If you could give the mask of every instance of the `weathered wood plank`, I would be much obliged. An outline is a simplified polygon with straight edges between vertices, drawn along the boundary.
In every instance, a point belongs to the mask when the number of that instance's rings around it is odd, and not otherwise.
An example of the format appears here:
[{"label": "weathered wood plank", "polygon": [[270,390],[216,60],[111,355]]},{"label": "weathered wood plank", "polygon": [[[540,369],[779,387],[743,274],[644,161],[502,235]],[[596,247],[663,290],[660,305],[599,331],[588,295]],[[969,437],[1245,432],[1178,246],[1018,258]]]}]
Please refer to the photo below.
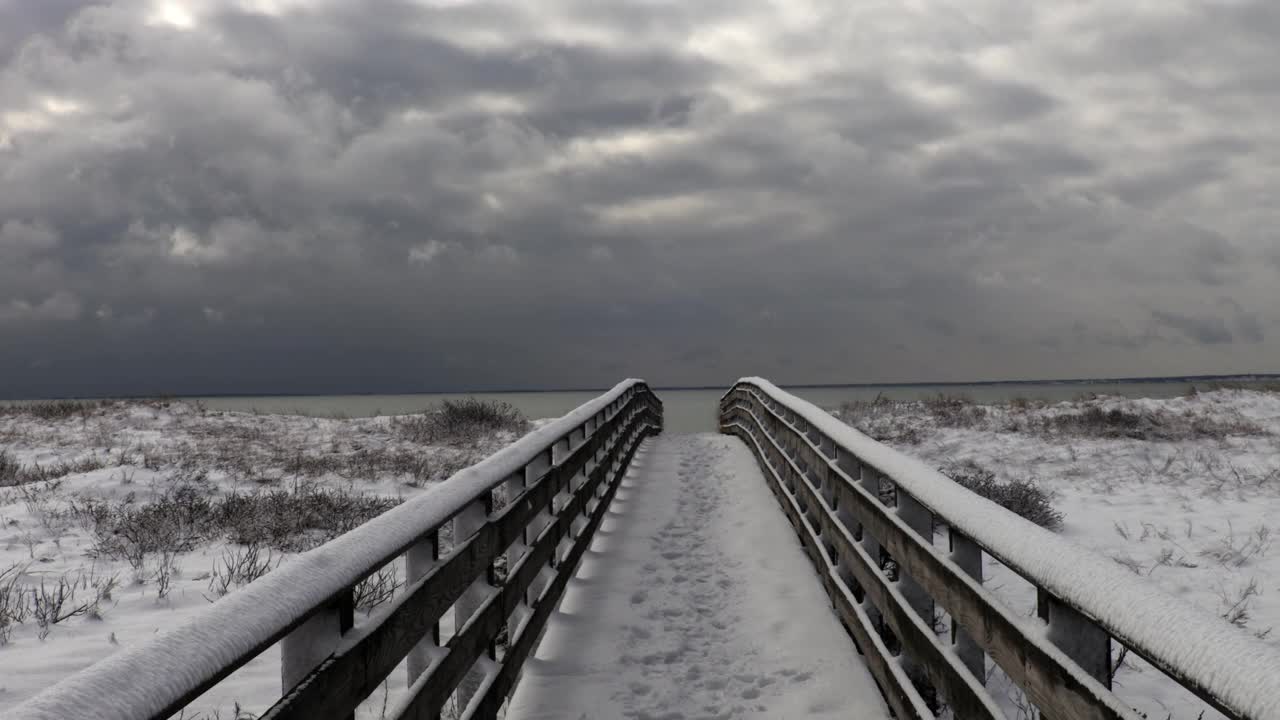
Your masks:
[{"label": "weathered wood plank", "polygon": [[[836,545],[837,551],[895,635],[929,679],[938,689],[959,717],[997,719],[1003,715],[985,690],[956,658],[950,655],[933,632],[931,621],[927,623],[911,609],[907,599],[896,585],[885,577],[878,564],[834,519],[830,508],[824,506],[815,516],[823,531]],[[812,486],[802,482],[800,491],[809,495],[810,502],[816,504],[821,502]],[[817,532],[807,527],[801,535],[802,542],[812,544],[817,542]],[[835,568],[828,564],[822,569],[823,575],[834,575]]]},{"label": "weathered wood plank", "polygon": [[[470,624],[459,633],[489,633],[490,639],[525,593],[526,585],[536,574],[533,569],[543,567],[532,563],[552,555],[575,517],[579,514],[597,485],[605,479],[605,466],[600,466],[592,473],[592,477],[577,490],[558,514],[553,524],[544,529],[527,558],[528,564],[523,564],[514,575],[515,580],[495,591],[478,611],[477,617],[486,613],[492,614],[494,619],[486,618],[479,622],[478,629],[472,631]],[[403,718],[429,717],[440,709],[452,694],[470,666],[479,658],[484,646],[478,646],[479,638],[469,635],[456,643],[451,641],[442,660],[413,688]],[[558,568],[556,577],[535,603],[534,615],[554,587],[556,598],[575,570],[577,560],[590,542],[595,525],[578,535],[570,554]],[[645,434],[643,430],[644,416],[636,415],[622,438],[635,437],[627,457],[628,461]],[[492,682],[483,688],[483,695],[476,703],[487,708],[492,705],[495,688],[510,687]],[[513,673],[519,670],[510,648],[497,672],[502,678],[502,668],[510,666]],[[520,636],[533,630],[536,634],[537,629],[527,624]],[[604,505],[597,507],[599,517],[603,517]],[[493,717],[478,712],[473,718]]]},{"label": "weathered wood plank", "polygon": [[354,623],[354,605],[352,592],[348,591],[337,601],[313,614],[300,626],[283,639],[281,646],[281,670],[282,688],[285,692],[301,681],[332,653],[342,643],[342,636],[352,628]]},{"label": "weathered wood plank", "polygon": [[[492,569],[492,560],[514,542],[524,539],[524,529],[568,483],[571,476],[591,459],[602,435],[592,437],[567,454],[562,463],[546,468],[528,489],[491,517],[476,516],[457,534],[468,535],[445,560],[434,563],[430,571],[405,591],[379,623],[352,637],[268,711],[263,718],[295,718],[334,717],[355,708],[427,634],[435,632],[440,617],[470,589],[478,591],[474,612],[483,611],[481,593],[487,598],[488,589],[474,587],[474,583]],[[510,598],[503,601],[499,627],[536,577],[536,571],[520,575]],[[601,432],[611,431],[624,421],[627,414],[619,412],[608,420]],[[421,675],[430,656],[426,653],[414,669]],[[535,555],[542,559],[547,550],[540,545]],[[548,541],[547,547],[554,551],[555,541]],[[631,427],[643,421],[637,415]]]},{"label": "weathered wood plank", "polygon": [[[853,514],[864,529],[864,540],[867,533],[877,537],[902,568],[957,620],[1039,707],[1053,707],[1057,719],[1132,717],[1131,711],[1060,651],[1044,646],[997,600],[916,534],[898,517],[886,511],[879,497],[834,466],[843,481],[836,491],[843,494],[839,505]],[[753,410],[745,410],[744,417],[754,418]],[[761,404],[756,406],[761,412],[771,412]]]},{"label": "weathered wood plank", "polygon": [[376,625],[356,631],[344,645],[265,713],[263,719],[332,717],[335,712],[352,710],[371,693],[421,639],[434,631],[439,620],[484,570],[498,551],[494,526],[490,523],[466,541],[394,602],[393,608]]},{"label": "weathered wood plank", "polygon": [[[642,430],[628,449],[627,453],[609,481],[604,495],[593,513],[588,527],[581,533],[556,579],[536,602],[532,613],[519,635],[509,648],[501,666],[478,704],[473,717],[479,719],[494,718],[514,685],[520,669],[530,653],[558,602],[568,581],[576,571],[576,566],[588,547],[612,500],[636,449],[654,431]],[[603,463],[599,469],[606,471],[611,468]],[[597,480],[603,481],[606,477],[603,471]]]},{"label": "weathered wood plank", "polygon": [[[831,576],[819,569],[819,575],[839,617],[858,649],[896,717],[903,719],[931,717],[927,709],[879,636],[874,630],[870,619],[852,599],[840,591],[839,586]],[[805,545],[803,525],[798,508],[771,467],[762,471],[768,485],[778,499],[784,512],[801,537],[801,542]],[[745,426],[735,423],[725,426],[725,431],[739,436],[758,458],[763,458],[765,451],[760,442]]]},{"label": "weathered wood plank", "polygon": [[1042,589],[1037,588],[1037,615],[1048,624],[1048,638],[1087,672],[1109,689],[1111,688],[1110,658],[1110,636],[1088,618]]},{"label": "weathered wood plank", "polygon": [[[948,539],[951,552],[950,559],[979,585],[983,584],[983,567],[982,550],[978,545],[953,527],[947,527]],[[953,617],[950,622],[953,646],[956,653],[975,676],[981,680],[985,680],[985,655],[981,647],[975,642],[970,634]]]},{"label": "weathered wood plank", "polygon": [[[439,533],[433,533],[430,537],[411,548],[406,554],[406,585],[413,586],[425,577],[435,568],[440,559]],[[440,643],[439,622],[431,624],[430,633],[416,643],[409,652],[407,666],[407,682],[411,685],[430,665],[432,655]]]}]

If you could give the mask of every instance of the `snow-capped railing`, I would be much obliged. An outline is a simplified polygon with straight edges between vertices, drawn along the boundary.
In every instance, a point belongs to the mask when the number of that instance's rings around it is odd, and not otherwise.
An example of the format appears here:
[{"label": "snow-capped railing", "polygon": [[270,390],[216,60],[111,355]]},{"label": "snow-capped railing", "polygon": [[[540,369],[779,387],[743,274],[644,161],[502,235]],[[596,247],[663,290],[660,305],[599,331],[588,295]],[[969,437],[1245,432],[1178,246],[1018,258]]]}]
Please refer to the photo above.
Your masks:
[{"label": "snow-capped railing", "polygon": [[[662,428],[662,404],[643,381],[630,379],[415,498],[356,529],[297,558],[212,605],[186,624],[119,652],[43,692],[2,716],[30,720],[167,719],[274,643],[282,643],[282,697],[261,718],[347,718],[407,658],[409,691],[389,718],[436,718],[452,697],[465,718],[495,718],[590,540],[641,440]],[[395,599],[358,626],[353,624],[353,593],[357,583],[402,556],[406,557],[407,585]],[[439,621],[452,609],[456,632],[442,645]],[[505,651],[499,659],[495,647],[503,630],[508,630]]]},{"label": "snow-capped railing", "polygon": [[[1138,718],[1137,714],[1111,691],[1113,640],[1130,649],[1230,718],[1280,718],[1280,651],[1177,598],[1101,556],[1080,547],[967,490],[926,465],[869,438],[812,405],[759,378],[743,378],[721,399],[721,432],[736,434],[751,448],[823,580],[833,603],[898,718],[932,718],[929,698],[937,693],[960,719],[1004,717],[985,687],[985,657],[990,657],[1041,711],[1044,718]],[[1003,604],[981,585],[984,551],[1036,586],[1038,622]],[[934,630],[935,602],[952,617],[950,640],[940,639]],[[947,526],[949,553],[933,545],[935,526]]]}]

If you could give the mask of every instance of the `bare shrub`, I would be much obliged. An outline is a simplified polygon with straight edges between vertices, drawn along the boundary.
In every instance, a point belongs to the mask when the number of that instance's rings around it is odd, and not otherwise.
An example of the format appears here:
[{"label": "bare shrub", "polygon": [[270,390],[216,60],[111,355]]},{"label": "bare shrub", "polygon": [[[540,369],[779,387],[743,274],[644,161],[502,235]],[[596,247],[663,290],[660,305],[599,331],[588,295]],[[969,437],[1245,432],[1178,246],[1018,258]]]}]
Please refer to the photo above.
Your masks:
[{"label": "bare shrub", "polygon": [[56,421],[88,417],[95,411],[111,404],[110,401],[98,400],[51,400],[47,401],[26,402],[0,405],[0,416],[20,416],[25,415],[48,421]]},{"label": "bare shrub", "polygon": [[176,561],[177,551],[171,547],[160,551],[156,566],[151,576],[157,592],[157,600],[164,600],[168,595],[171,589],[173,579],[180,575],[181,570]]},{"label": "bare shrub", "polygon": [[16,459],[5,450],[0,448],[0,487],[13,486],[21,484],[19,480],[23,469]]},{"label": "bare shrub", "polygon": [[1239,568],[1247,564],[1255,557],[1263,555],[1269,550],[1273,542],[1270,529],[1261,525],[1252,532],[1238,539],[1229,521],[1227,535],[1200,552],[1200,556],[1212,558],[1225,566]]},{"label": "bare shrub", "polygon": [[475,441],[493,432],[502,431],[523,432],[528,426],[528,422],[521,412],[509,403],[466,398],[461,400],[444,400],[438,408],[419,415],[405,416],[393,419],[393,426],[402,437],[413,442],[428,444],[455,444]]},{"label": "bare shrub", "polygon": [[60,479],[68,475],[88,472],[106,467],[106,462],[95,455],[75,461],[58,463],[46,466],[39,465],[23,466],[14,458],[4,450],[0,450],[0,487],[11,486],[20,486]]},{"label": "bare shrub", "polygon": [[1044,435],[1110,439],[1121,438],[1170,441],[1190,439],[1218,439],[1230,436],[1249,436],[1265,434],[1257,424],[1243,418],[1221,419],[1190,414],[1181,414],[1138,408],[1129,410],[1117,408],[1105,409],[1098,405],[1090,405],[1082,410],[1039,418],[1028,423],[1028,429]]},{"label": "bare shrub", "polygon": [[118,575],[112,575],[104,577],[98,576],[91,571],[84,581],[86,588],[92,590],[93,598],[88,613],[91,619],[102,620],[102,603],[113,599],[113,593],[119,582]]},{"label": "bare shrub", "polygon": [[66,528],[67,520],[66,514],[60,507],[56,500],[63,481],[51,481],[42,483],[32,483],[19,485],[17,489],[22,498],[29,514],[36,519],[49,535],[57,539]]},{"label": "bare shrub", "polygon": [[1218,588],[1218,594],[1224,608],[1221,617],[1232,624],[1242,628],[1246,627],[1250,617],[1250,606],[1253,598],[1258,595],[1260,591],[1258,582],[1256,578],[1250,578],[1248,583],[1238,588],[1234,592],[1230,592],[1224,587]]},{"label": "bare shrub", "polygon": [[1059,529],[1064,515],[1052,506],[1053,495],[1030,481],[1018,479],[1001,482],[996,481],[994,473],[973,462],[967,462],[940,469],[943,473],[965,488],[1043,527],[1054,530]]},{"label": "bare shrub", "polygon": [[[261,545],[251,544],[239,549],[229,549],[224,552],[219,565],[215,563],[209,582],[209,591],[216,597],[223,597],[234,587],[244,586],[263,576],[279,565],[278,559],[274,564],[271,550],[267,548],[264,555]],[[206,596],[210,601],[214,599]]]},{"label": "bare shrub", "polygon": [[846,423],[868,436],[880,442],[907,444],[912,445],[920,443],[923,439],[919,429],[912,423],[911,412],[918,407],[916,403],[889,400],[884,394],[879,394],[872,400],[857,400],[844,403],[838,412],[838,416]]},{"label": "bare shrub", "polygon": [[215,526],[216,509],[205,488],[184,484],[168,490],[153,502],[137,505],[127,501],[116,504],[98,500],[89,500],[73,506],[72,511],[95,536],[94,554],[127,561],[134,570],[142,571],[149,555],[154,553],[173,554],[189,551],[206,538]]},{"label": "bare shrub", "polygon": [[391,600],[395,593],[404,583],[397,580],[396,571],[394,565],[388,565],[380,569],[357,584],[353,591],[355,608],[367,614],[379,606]]},{"label": "bare shrub", "polygon": [[971,399],[965,396],[949,396],[941,393],[923,400],[921,404],[927,413],[935,419],[939,426],[955,428],[965,428],[974,427],[981,424],[987,418],[987,408],[975,404]]},{"label": "bare shrub", "polygon": [[31,615],[40,629],[39,636],[42,640],[46,638],[54,625],[74,617],[86,614],[95,605],[93,601],[77,602],[78,583],[70,581],[64,575],[54,584],[47,584],[43,578],[39,586],[31,588]]},{"label": "bare shrub", "polygon": [[[307,477],[316,477],[328,474],[334,474],[353,479],[366,479],[388,474],[408,477],[411,485],[419,486],[451,474],[454,461],[435,462],[422,450],[397,450],[385,448],[359,448],[353,452],[346,454],[311,455],[296,451],[280,463],[285,474]],[[466,455],[462,468],[472,464],[478,459],[472,455]]]},{"label": "bare shrub", "polygon": [[130,497],[118,502],[88,499],[73,503],[71,513],[95,538],[92,555],[127,560],[133,569],[141,571],[152,554],[172,555],[189,551],[202,542],[222,538],[241,545],[263,545],[286,551],[305,550],[339,536],[398,504],[398,500],[365,495],[341,488],[325,488],[312,483],[299,482],[289,487],[212,497],[208,488],[194,484],[183,484],[169,490],[151,503],[135,504]]},{"label": "bare shrub", "polygon": [[28,606],[24,594],[24,588],[17,583],[23,576],[26,570],[25,565],[15,563],[6,569],[0,572],[0,646],[7,644],[11,635],[13,627],[24,622],[28,615]]},{"label": "bare shrub", "polygon": [[305,550],[328,541],[355,528],[398,504],[398,500],[366,495],[339,488],[325,488],[312,483],[299,482],[289,489],[274,489],[252,493],[227,495],[218,501],[216,519],[218,528],[232,542],[245,545],[262,544],[286,551]]}]

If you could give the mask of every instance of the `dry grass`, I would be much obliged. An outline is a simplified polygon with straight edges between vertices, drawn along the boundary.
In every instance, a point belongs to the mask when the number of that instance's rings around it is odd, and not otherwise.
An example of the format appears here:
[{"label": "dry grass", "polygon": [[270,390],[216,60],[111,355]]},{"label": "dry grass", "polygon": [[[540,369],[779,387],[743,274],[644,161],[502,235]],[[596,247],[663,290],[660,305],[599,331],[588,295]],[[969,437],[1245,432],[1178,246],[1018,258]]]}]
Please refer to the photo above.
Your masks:
[{"label": "dry grass", "polygon": [[229,593],[232,589],[244,586],[265,575],[279,565],[280,560],[273,561],[272,552],[269,548],[265,550],[259,544],[252,544],[244,547],[226,550],[220,560],[211,571],[208,588],[211,595],[205,595],[206,599],[212,601]]},{"label": "dry grass", "polygon": [[1181,414],[1143,409],[1127,410],[1117,408],[1105,409],[1097,405],[1091,405],[1080,411],[1044,416],[1028,416],[1024,419],[1013,417],[1005,429],[1015,432],[1034,433],[1049,437],[1074,437],[1096,439],[1111,439],[1124,438],[1152,441],[1169,441],[1203,439],[1220,439],[1231,436],[1255,436],[1265,434],[1261,427],[1243,418],[1220,419],[1187,413]]},{"label": "dry grass", "polygon": [[973,462],[953,464],[940,471],[965,488],[1043,527],[1055,530],[1061,527],[1064,514],[1053,507],[1053,495],[1030,481],[1017,479],[1001,482],[996,480],[995,473]]},{"label": "dry grass", "polygon": [[1055,440],[1079,439],[1133,439],[1151,441],[1170,441],[1260,436],[1267,434],[1259,425],[1239,415],[1211,417],[1189,411],[1181,413],[1165,410],[1154,410],[1135,404],[1118,407],[1111,406],[1106,398],[1080,397],[1069,410],[1038,399],[1016,398],[1002,403],[978,404],[966,397],[939,394],[919,401],[893,401],[881,396],[874,400],[845,403],[838,412],[841,419],[876,440],[893,444],[917,445],[933,431],[955,428],[1029,434]]},{"label": "dry grass", "polygon": [[70,515],[95,537],[94,555],[125,560],[137,571],[143,570],[149,558],[187,552],[202,543],[223,539],[243,546],[260,545],[288,552],[307,550],[343,534],[396,505],[400,501],[297,481],[291,487],[222,495],[213,494],[209,488],[193,484],[177,484],[151,502],[139,504],[130,498],[116,502],[89,498],[72,504]]},{"label": "dry grass", "polygon": [[51,400],[47,401],[20,402],[0,404],[0,416],[27,416],[47,421],[59,421],[86,418],[95,412],[112,404],[112,401],[98,400]]},{"label": "dry grass", "polygon": [[23,466],[4,450],[0,448],[0,487],[17,486],[59,479],[68,475],[89,472],[106,467],[106,462],[100,458],[93,456],[70,462],[61,462],[46,466],[39,465]]},{"label": "dry grass", "polygon": [[7,644],[14,626],[33,620],[39,629],[38,637],[42,640],[48,636],[54,626],[72,618],[85,616],[101,620],[103,603],[112,599],[112,593],[119,583],[115,575],[107,576],[99,575],[94,568],[73,575],[65,574],[55,578],[33,577],[27,565],[15,564],[0,572],[0,645]]},{"label": "dry grass", "polygon": [[473,398],[460,400],[445,400],[438,408],[416,415],[397,418],[394,422],[394,427],[402,437],[415,443],[430,444],[455,444],[471,442],[500,431],[522,433],[528,428],[528,421],[518,409],[508,403],[483,401]]},{"label": "dry grass", "polygon": [[911,417],[917,408],[917,403],[906,401],[894,401],[881,394],[869,401],[862,400],[845,402],[836,414],[840,419],[877,441],[895,444],[915,445],[922,441],[923,436],[919,427],[913,422]]}]

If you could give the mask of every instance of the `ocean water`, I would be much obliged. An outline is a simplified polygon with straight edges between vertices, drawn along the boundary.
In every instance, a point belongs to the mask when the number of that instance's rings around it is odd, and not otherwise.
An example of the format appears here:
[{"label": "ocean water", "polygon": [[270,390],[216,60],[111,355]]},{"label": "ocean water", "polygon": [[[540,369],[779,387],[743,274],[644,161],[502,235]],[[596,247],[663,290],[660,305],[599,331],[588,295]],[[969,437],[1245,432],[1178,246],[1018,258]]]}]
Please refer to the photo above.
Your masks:
[{"label": "ocean water", "polygon": [[[214,409],[323,416],[356,417],[421,412],[445,400],[469,397],[510,403],[531,419],[557,417],[598,395],[595,391],[373,395],[265,396],[185,398]],[[910,386],[899,385],[826,387],[786,387],[789,391],[823,408],[836,408],[848,401],[873,399],[880,395],[897,400],[914,400],[942,393],[965,396],[977,402],[997,402],[1020,396],[1055,401],[1072,399],[1088,393],[1154,398],[1173,397],[1187,393],[1193,383],[1185,381],[1154,381],[1150,382],[1083,382]],[[717,404],[725,389],[657,390],[663,404],[667,431],[678,433],[711,432],[717,430]]]}]

